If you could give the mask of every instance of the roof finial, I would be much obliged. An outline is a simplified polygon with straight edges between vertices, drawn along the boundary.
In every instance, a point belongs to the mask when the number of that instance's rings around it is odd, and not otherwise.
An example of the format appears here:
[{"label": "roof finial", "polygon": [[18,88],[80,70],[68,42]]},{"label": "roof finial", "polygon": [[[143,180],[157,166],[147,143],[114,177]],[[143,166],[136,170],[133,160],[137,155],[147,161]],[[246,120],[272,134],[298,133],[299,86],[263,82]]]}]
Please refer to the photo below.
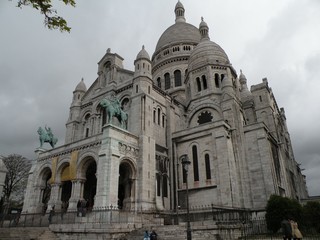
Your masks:
[{"label": "roof finial", "polygon": [[201,21],[204,21],[203,15],[201,18]]}]

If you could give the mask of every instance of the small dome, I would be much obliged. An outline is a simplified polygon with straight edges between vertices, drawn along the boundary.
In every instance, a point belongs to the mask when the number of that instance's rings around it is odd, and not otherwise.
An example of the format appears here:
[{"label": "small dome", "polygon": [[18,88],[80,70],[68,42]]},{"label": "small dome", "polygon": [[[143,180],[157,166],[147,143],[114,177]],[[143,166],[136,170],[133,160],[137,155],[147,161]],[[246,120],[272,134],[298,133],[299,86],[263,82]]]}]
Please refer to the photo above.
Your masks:
[{"label": "small dome", "polygon": [[79,91],[86,92],[87,90],[86,86],[84,82],[84,81],[83,77],[82,79],[78,84],[75,89],[75,91]]},{"label": "small dome", "polygon": [[143,44],[142,49],[138,54],[136,58],[136,60],[141,59],[145,59],[150,60],[150,57],[148,53],[145,49],[144,45]]},{"label": "small dome", "polygon": [[199,29],[204,28],[202,27],[207,28],[208,28],[208,26],[206,22],[204,20],[202,16],[201,18],[201,22],[199,26]]},{"label": "small dome", "polygon": [[226,65],[230,64],[228,57],[224,50],[217,44],[207,39],[204,39],[199,43],[191,54],[189,60],[189,71],[191,71],[202,66],[210,64],[215,64]]},{"label": "small dome", "polygon": [[240,81],[241,88],[240,93],[241,99],[244,99],[252,96],[252,94],[249,90],[247,86],[247,80],[244,74],[243,74],[242,70],[240,70],[239,83]]},{"label": "small dome", "polygon": [[240,72],[239,80],[241,84],[244,83],[248,82],[247,81],[246,77],[245,76],[242,71],[241,69]]},{"label": "small dome", "polygon": [[199,30],[201,37],[200,43],[197,45],[191,54],[189,60],[189,68],[188,66],[189,71],[191,71],[197,68],[202,67],[209,64],[210,65],[218,64],[221,65],[226,65],[230,64],[228,57],[224,50],[217,44],[214,42],[210,41],[209,34],[209,28],[206,22],[205,23],[202,16],[201,21],[201,22],[199,26]]}]

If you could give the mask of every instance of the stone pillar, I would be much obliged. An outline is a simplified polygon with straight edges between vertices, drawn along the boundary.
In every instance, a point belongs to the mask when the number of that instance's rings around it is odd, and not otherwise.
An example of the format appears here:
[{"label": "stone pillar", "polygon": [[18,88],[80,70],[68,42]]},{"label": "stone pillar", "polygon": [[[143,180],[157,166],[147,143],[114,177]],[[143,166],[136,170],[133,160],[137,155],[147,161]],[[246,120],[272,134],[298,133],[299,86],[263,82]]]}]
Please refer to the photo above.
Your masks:
[{"label": "stone pillar", "polygon": [[60,210],[61,204],[60,198],[61,188],[61,184],[59,183],[53,183],[55,184],[51,184],[51,195],[50,199],[48,203],[48,207],[47,211],[50,211],[51,207],[54,206],[55,206],[55,210]]},{"label": "stone pillar", "polygon": [[77,180],[72,180],[72,191],[71,196],[69,200],[69,205],[68,209],[73,210],[77,209],[77,204],[78,200],[83,198],[83,188],[85,180],[83,179],[75,179]]}]

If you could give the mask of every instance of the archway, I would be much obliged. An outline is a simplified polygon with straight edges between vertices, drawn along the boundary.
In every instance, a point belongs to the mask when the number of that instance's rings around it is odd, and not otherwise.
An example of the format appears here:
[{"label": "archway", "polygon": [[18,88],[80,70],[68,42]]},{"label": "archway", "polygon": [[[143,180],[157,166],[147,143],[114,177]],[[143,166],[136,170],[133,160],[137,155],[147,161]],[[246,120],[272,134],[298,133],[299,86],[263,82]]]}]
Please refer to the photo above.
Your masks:
[{"label": "archway", "polygon": [[72,190],[72,183],[70,179],[70,169],[69,165],[67,165],[62,169],[61,174],[61,199],[62,203],[68,203],[71,196]]},{"label": "archway", "polygon": [[41,184],[41,194],[42,212],[44,213],[46,212],[51,195],[51,186],[50,182],[52,174],[51,170],[48,168],[46,168],[43,172],[41,178],[40,186]]},{"label": "archway", "polygon": [[69,200],[71,196],[72,186],[72,182],[70,181],[63,181],[62,184],[61,196],[61,200],[63,203],[67,203]]},{"label": "archway", "polygon": [[132,204],[134,200],[134,181],[133,177],[134,173],[134,170],[132,166],[129,162],[125,161],[125,162],[121,163],[119,167],[119,174],[118,195],[118,207],[121,209],[130,209],[133,207]]},{"label": "archway", "polygon": [[86,171],[86,180],[84,186],[83,198],[87,201],[90,209],[93,207],[94,203],[94,198],[96,194],[96,189],[97,183],[96,172],[97,168],[96,163],[93,159],[93,161],[90,161]]}]

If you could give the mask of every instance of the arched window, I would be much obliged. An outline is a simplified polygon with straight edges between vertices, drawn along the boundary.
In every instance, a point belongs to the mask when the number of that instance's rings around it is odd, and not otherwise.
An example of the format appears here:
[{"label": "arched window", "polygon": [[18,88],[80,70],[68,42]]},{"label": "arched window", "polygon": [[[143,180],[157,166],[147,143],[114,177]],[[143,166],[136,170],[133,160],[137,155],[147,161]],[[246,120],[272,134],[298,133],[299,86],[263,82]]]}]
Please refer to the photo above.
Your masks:
[{"label": "arched window", "polygon": [[202,75],[202,77],[203,89],[207,89],[207,83],[206,76],[204,75]]},{"label": "arched window", "polygon": [[157,196],[160,196],[161,192],[161,178],[159,173],[156,174],[157,188]]},{"label": "arched window", "polygon": [[158,117],[157,115],[158,119],[158,125],[160,125],[160,120],[161,112],[159,107],[158,110]]},{"label": "arched window", "polygon": [[154,110],[153,113],[153,122],[156,123],[156,110]]},{"label": "arched window", "polygon": [[169,89],[171,85],[170,80],[170,75],[171,74],[167,73],[164,75],[165,81],[165,90]]},{"label": "arched window", "polygon": [[223,74],[220,75],[221,82],[221,84],[224,79],[225,75]]},{"label": "arched window", "polygon": [[201,84],[200,79],[198,76],[196,79],[197,85],[197,89],[199,93],[201,90]]},{"label": "arched window", "polygon": [[175,85],[175,87],[181,86],[182,85],[181,80],[181,71],[180,70],[176,70],[174,73]]},{"label": "arched window", "polygon": [[163,175],[163,180],[162,184],[163,184],[162,188],[163,192],[162,193],[162,197],[168,197],[168,185],[167,176]]},{"label": "arched window", "polygon": [[211,179],[211,172],[210,163],[210,159],[209,154],[205,154],[205,160],[206,174],[206,178],[207,180]]},{"label": "arched window", "polygon": [[186,169],[185,169],[183,165],[181,165],[182,169],[182,171],[183,183],[186,183],[187,175]]},{"label": "arched window", "polygon": [[197,148],[194,144],[194,146],[192,146],[192,150],[193,162],[194,180],[195,181],[199,181],[199,176],[198,161],[198,157]]},{"label": "arched window", "polygon": [[162,115],[162,127],[165,127],[165,117],[166,116]]},{"label": "arched window", "polygon": [[211,112],[207,111],[205,111],[201,113],[198,117],[198,121],[197,121],[199,125],[202,124],[209,122],[212,122],[213,116],[212,117]]},{"label": "arched window", "polygon": [[159,76],[157,79],[157,85],[160,89],[161,87],[161,80]]},{"label": "arched window", "polygon": [[216,88],[220,88],[220,85],[219,74],[216,73],[215,76],[215,84]]}]

